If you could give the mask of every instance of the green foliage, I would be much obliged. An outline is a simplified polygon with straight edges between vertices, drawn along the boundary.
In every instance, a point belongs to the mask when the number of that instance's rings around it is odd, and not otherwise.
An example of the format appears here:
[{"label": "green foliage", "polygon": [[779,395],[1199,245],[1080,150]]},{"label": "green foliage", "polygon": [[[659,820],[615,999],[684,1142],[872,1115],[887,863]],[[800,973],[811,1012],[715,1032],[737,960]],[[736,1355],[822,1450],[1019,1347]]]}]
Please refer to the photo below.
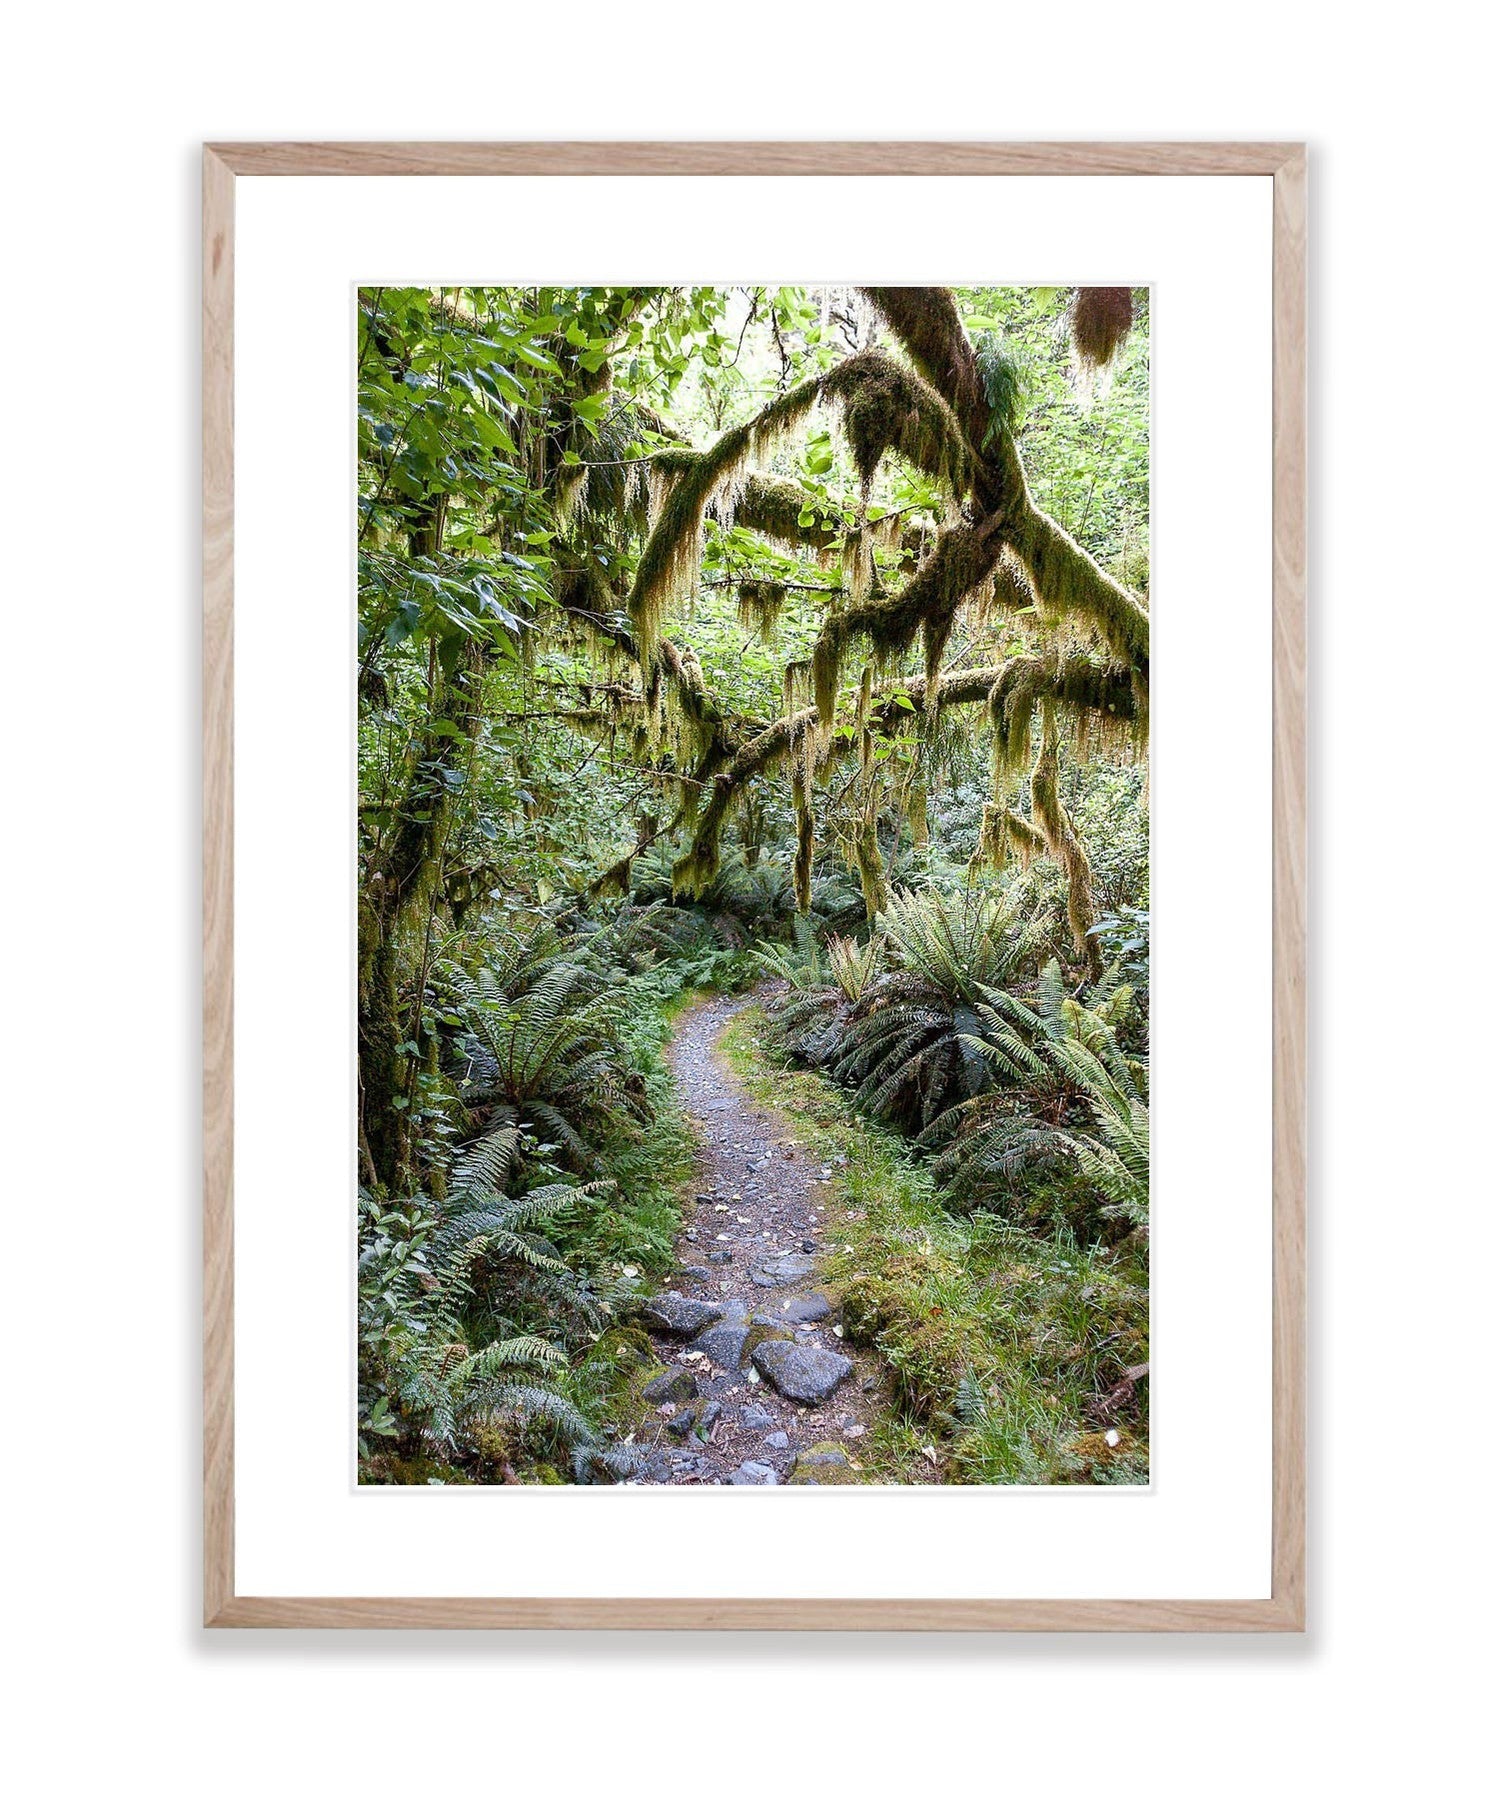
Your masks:
[{"label": "green foliage", "polygon": [[[953,1204],[998,1206],[1021,1215],[1038,1207],[1080,1225],[1124,1215],[1132,1224],[1145,1222],[1149,1168],[1134,1211],[1120,1207],[1115,1192],[1094,1180],[1098,1165],[1078,1148],[1084,1140],[1062,1128],[1103,1107],[1113,1117],[1107,1095],[1123,1104],[1125,1094],[1138,1100],[1145,1069],[1122,1051],[1117,1034],[1129,1018],[1134,996],[1113,971],[1080,997],[1069,994],[1054,960],[1043,969],[1031,1002],[999,989],[985,988],[964,1045],[987,1070],[980,1089],[929,1123],[918,1142],[935,1153],[934,1168]],[[1051,1179],[1070,1162],[1079,1164],[1082,1181]],[[1126,1107],[1125,1124],[1137,1123]]]},{"label": "green foliage", "polygon": [[814,941],[793,951],[772,945],[763,945],[750,952],[754,961],[776,979],[785,982],[793,991],[821,993],[827,982],[827,974],[818,945]]},{"label": "green foliage", "polygon": [[1146,1226],[1149,1215],[1150,1162],[1148,1106],[1132,1067],[1116,1055],[1096,1053],[1078,1041],[1064,1041],[1053,1046],[1053,1055],[1062,1062],[1078,1090],[1086,1097],[1094,1113],[1095,1127],[1091,1133],[1076,1131],[1060,1133],[1062,1140],[1077,1159],[1084,1180],[1108,1201],[1103,1215],[1121,1217],[1134,1227]]},{"label": "green foliage", "polygon": [[980,337],[976,351],[978,368],[990,414],[990,422],[983,441],[986,448],[993,443],[1001,432],[1018,432],[1029,395],[1029,385],[1024,364],[1014,347],[1001,334],[990,332]]},{"label": "green foliage", "polygon": [[1120,1034],[1136,1023],[1135,995],[1116,967],[1079,995],[1070,992],[1053,957],[1024,995],[995,983],[1022,981],[1032,940],[1003,902],[966,890],[956,899],[931,891],[894,894],[880,934],[863,946],[832,938],[826,963],[813,945],[809,956],[762,949],[757,958],[790,989],[770,1004],[769,1030],[778,1049],[852,1087],[860,1109],[915,1133],[951,1206],[1001,1207],[1012,1215],[1060,1218],[1076,1225],[1143,1224],[1148,1212],[1148,1146],[1143,1095],[1144,1063],[1122,1047]]},{"label": "green foliage", "polygon": [[845,1000],[856,1006],[871,989],[883,967],[887,949],[887,940],[877,933],[862,944],[851,938],[834,936],[829,938],[827,946],[830,970],[833,980]]},{"label": "green foliage", "polygon": [[586,1419],[547,1381],[567,1360],[561,1348],[541,1335],[521,1328],[475,1335],[475,1308],[484,1308],[506,1263],[516,1262],[532,1283],[542,1273],[563,1288],[567,1273],[533,1225],[575,1198],[571,1188],[545,1190],[510,1201],[471,1187],[469,1208],[449,1219],[421,1200],[394,1209],[367,1192],[360,1195],[359,1327],[362,1478],[378,1480],[389,1472],[373,1444],[382,1438],[439,1458],[448,1467],[461,1453],[477,1460],[518,1449],[531,1427],[573,1452],[578,1473],[590,1471],[600,1447]]},{"label": "green foliage", "polygon": [[592,944],[567,945],[550,922],[537,922],[518,930],[503,926],[489,935],[485,960],[473,974],[449,964],[440,977],[464,1028],[456,1046],[465,1066],[459,1093],[469,1119],[480,1127],[487,1173],[503,1179],[528,1134],[543,1154],[558,1153],[567,1165],[581,1170],[598,1165],[597,1152],[589,1144],[606,1130],[649,1115],[644,1093],[628,1067],[620,1037],[625,1011],[623,993],[609,985]]},{"label": "green foliage", "polygon": [[[604,1402],[573,1381],[574,1360],[631,1304],[640,1277],[665,1272],[680,1223],[675,1188],[690,1166],[690,1137],[675,1109],[660,1054],[665,1028],[659,956],[672,942],[657,910],[626,908],[595,929],[535,918],[493,923],[467,945],[472,970],[446,964],[437,976],[455,1083],[471,1135],[446,1172],[441,1201],[418,1194],[401,1203],[370,1193],[361,1200],[361,1452],[365,1479],[396,1479],[414,1454],[456,1477],[516,1479],[562,1455],[576,1480],[631,1473],[633,1457],[601,1435]],[[572,1169],[602,1177],[579,1182]]]},{"label": "green foliage", "polygon": [[854,1086],[858,1102],[876,1116],[914,1126],[929,1123],[951,1105],[977,1091],[984,1070],[969,1045],[975,1002],[986,981],[1002,979],[1021,965],[1025,952],[1024,938],[1001,900],[964,890],[954,897],[931,891],[893,894],[881,922],[892,968],[886,976],[863,983],[832,1066],[836,1077]]}]

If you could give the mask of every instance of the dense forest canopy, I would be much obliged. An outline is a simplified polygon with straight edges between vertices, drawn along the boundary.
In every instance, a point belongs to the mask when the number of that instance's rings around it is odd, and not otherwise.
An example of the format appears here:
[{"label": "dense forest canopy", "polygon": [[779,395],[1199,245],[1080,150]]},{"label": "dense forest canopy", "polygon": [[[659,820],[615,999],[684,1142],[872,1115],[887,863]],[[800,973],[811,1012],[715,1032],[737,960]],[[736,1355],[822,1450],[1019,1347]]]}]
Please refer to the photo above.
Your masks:
[{"label": "dense forest canopy", "polygon": [[[609,1060],[611,978],[573,960],[558,1038],[526,1046],[537,1068],[517,1071],[514,1021],[539,944],[597,938],[627,971],[652,958],[640,946],[716,920],[720,950],[756,941],[882,957],[930,894],[948,940],[972,944],[1002,910],[1015,968],[1050,971],[1030,997],[1053,1017],[1082,1004],[1111,1033],[1132,993],[1142,1031],[1149,865],[1145,783],[1149,660],[1149,295],[1126,289],[597,288],[366,289],[359,297],[360,1163],[374,1207],[417,1191],[452,1207],[452,1183],[530,1208],[513,1235],[598,1168],[583,1115],[593,1106],[646,1116],[651,1102]],[[946,1115],[926,1044],[907,1126],[930,1130]],[[975,987],[945,1053],[972,1064],[989,989]],[[966,1078],[962,1133],[988,1089]],[[876,1089],[890,1085],[888,1017]]]}]

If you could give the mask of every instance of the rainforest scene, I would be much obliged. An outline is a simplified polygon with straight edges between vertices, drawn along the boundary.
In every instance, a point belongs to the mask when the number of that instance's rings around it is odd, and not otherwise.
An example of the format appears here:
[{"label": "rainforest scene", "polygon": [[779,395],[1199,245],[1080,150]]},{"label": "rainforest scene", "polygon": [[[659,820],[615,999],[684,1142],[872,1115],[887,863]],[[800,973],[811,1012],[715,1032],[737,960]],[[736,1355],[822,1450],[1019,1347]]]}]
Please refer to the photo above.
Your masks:
[{"label": "rainforest scene", "polygon": [[1150,293],[1142,288],[509,287],[364,288],[358,293],[357,1478],[368,1485],[1134,1485],[1149,1482],[1149,753]]}]

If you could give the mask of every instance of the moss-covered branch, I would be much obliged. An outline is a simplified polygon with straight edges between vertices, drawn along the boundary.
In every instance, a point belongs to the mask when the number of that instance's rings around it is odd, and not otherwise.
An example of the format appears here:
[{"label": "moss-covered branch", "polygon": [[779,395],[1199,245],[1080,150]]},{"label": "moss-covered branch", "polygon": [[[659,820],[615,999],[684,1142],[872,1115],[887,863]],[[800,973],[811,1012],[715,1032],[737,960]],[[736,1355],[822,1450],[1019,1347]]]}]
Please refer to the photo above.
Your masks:
[{"label": "moss-covered branch", "polygon": [[946,401],[976,455],[981,452],[991,419],[973,347],[966,333],[952,293],[946,288],[895,287],[868,287],[864,290],[924,377]]},{"label": "moss-covered branch", "polygon": [[881,352],[872,350],[853,356],[780,396],[747,423],[725,432],[709,450],[672,452],[652,460],[649,478],[660,486],[654,524],[643,550],[627,606],[643,659],[653,659],[665,612],[691,590],[701,560],[703,525],[709,509],[792,546],[829,547],[843,532],[820,525],[811,533],[799,520],[806,507],[805,494],[791,484],[749,472],[750,462],[769,453],[821,398],[836,406],[866,493],[883,456],[896,452],[962,498],[971,480],[972,460],[960,423],[940,391]]},{"label": "moss-covered branch", "polygon": [[995,450],[1006,470],[1006,486],[1018,498],[1004,529],[1005,540],[1032,583],[1043,617],[1052,623],[1067,620],[1095,630],[1112,655],[1139,677],[1143,689],[1149,678],[1149,614],[1138,598],[1111,576],[1057,523],[1035,505],[1030,496],[1017,446],[1007,432]]}]

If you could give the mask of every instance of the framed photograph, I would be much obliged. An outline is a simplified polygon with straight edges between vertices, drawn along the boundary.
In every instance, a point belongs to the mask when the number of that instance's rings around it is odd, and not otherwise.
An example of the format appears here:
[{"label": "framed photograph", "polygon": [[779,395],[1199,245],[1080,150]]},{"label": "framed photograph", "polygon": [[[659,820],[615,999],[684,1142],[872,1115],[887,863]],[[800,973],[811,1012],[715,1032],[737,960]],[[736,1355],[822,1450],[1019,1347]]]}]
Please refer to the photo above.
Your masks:
[{"label": "framed photograph", "polygon": [[1304,1627],[1305,151],[1297,144],[215,144],[204,151],[204,1617],[210,1627],[1297,1631]]}]

